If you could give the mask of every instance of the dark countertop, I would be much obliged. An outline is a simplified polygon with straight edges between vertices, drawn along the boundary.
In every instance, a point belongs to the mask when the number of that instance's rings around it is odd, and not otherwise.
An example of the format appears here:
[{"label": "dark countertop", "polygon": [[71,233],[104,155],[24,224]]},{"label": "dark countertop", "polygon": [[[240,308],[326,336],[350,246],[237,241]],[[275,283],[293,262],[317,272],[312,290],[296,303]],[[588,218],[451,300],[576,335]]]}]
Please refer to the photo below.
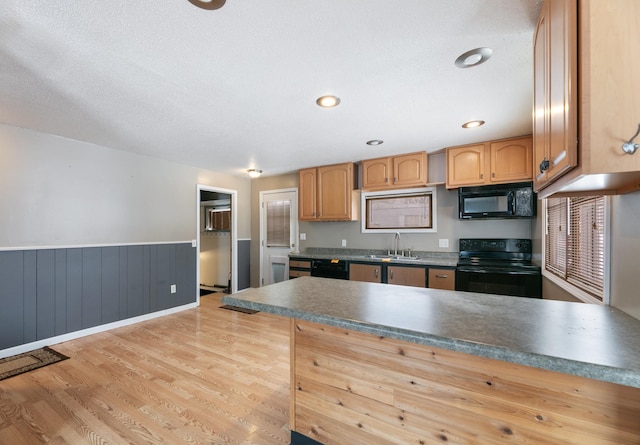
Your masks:
[{"label": "dark countertop", "polygon": [[432,289],[310,277],[303,277],[263,287],[251,289],[223,298],[223,303],[402,340],[589,378],[640,388],[640,321],[613,307],[587,304]]}]

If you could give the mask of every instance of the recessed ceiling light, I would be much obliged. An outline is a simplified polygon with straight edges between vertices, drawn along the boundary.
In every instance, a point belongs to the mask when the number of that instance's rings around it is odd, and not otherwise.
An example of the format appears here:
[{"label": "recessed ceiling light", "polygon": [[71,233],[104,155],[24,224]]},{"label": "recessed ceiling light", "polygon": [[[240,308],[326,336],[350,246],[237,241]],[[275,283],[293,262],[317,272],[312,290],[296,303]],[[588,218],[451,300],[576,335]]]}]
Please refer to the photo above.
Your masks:
[{"label": "recessed ceiling light", "polygon": [[250,177],[255,178],[259,177],[262,174],[262,170],[258,170],[251,168],[253,169],[248,169],[247,171],[250,176]]},{"label": "recessed ceiling light", "polygon": [[367,145],[374,146],[380,145],[385,141],[379,140],[370,140],[366,142]]},{"label": "recessed ceiling light", "polygon": [[490,58],[492,54],[491,48],[481,47],[466,52],[459,56],[455,61],[455,65],[460,68],[467,68],[479,65],[485,62]]},{"label": "recessed ceiling light", "polygon": [[225,4],[226,0],[188,0],[189,2],[198,7],[202,9],[209,10],[213,10],[221,8],[224,4]]},{"label": "recessed ceiling light", "polygon": [[481,120],[473,120],[475,121],[470,121],[463,124],[462,127],[463,128],[475,128],[481,126],[485,124],[485,121]]},{"label": "recessed ceiling light", "polygon": [[317,105],[321,107],[328,108],[335,107],[340,104],[341,100],[337,96],[327,95],[328,96],[323,96],[318,98],[316,101]]}]

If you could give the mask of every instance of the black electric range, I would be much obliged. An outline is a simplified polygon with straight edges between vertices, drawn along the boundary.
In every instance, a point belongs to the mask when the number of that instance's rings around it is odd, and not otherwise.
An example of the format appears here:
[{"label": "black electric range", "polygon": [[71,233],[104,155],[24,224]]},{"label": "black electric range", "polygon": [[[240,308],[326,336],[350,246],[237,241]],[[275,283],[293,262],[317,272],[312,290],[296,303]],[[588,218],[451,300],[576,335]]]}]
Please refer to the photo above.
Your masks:
[{"label": "black electric range", "polygon": [[542,280],[540,267],[532,264],[532,241],[528,239],[496,239],[464,238],[459,240],[459,257],[456,270],[456,290],[461,291],[475,292],[525,297],[542,298]]}]

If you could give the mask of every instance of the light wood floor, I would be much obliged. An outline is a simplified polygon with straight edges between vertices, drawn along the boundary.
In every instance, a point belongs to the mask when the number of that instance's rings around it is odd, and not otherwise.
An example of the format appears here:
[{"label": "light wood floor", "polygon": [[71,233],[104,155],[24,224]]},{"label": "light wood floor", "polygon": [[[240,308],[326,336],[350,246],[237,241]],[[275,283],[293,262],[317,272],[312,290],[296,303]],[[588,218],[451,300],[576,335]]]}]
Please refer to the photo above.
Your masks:
[{"label": "light wood floor", "polygon": [[212,294],[202,298],[199,308],[52,346],[71,359],[0,382],[0,444],[183,444],[289,444],[289,319],[261,313],[249,315],[219,308],[222,295]]}]

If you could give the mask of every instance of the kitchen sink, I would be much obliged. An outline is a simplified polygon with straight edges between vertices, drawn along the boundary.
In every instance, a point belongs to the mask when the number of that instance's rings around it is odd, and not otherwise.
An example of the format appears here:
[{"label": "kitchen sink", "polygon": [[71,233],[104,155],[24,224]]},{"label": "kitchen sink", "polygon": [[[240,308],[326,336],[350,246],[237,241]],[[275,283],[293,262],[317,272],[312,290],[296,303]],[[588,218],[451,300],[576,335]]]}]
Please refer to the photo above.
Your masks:
[{"label": "kitchen sink", "polygon": [[420,260],[420,257],[413,256],[395,255],[365,255],[362,257],[367,259],[390,260],[394,260],[413,261]]}]

